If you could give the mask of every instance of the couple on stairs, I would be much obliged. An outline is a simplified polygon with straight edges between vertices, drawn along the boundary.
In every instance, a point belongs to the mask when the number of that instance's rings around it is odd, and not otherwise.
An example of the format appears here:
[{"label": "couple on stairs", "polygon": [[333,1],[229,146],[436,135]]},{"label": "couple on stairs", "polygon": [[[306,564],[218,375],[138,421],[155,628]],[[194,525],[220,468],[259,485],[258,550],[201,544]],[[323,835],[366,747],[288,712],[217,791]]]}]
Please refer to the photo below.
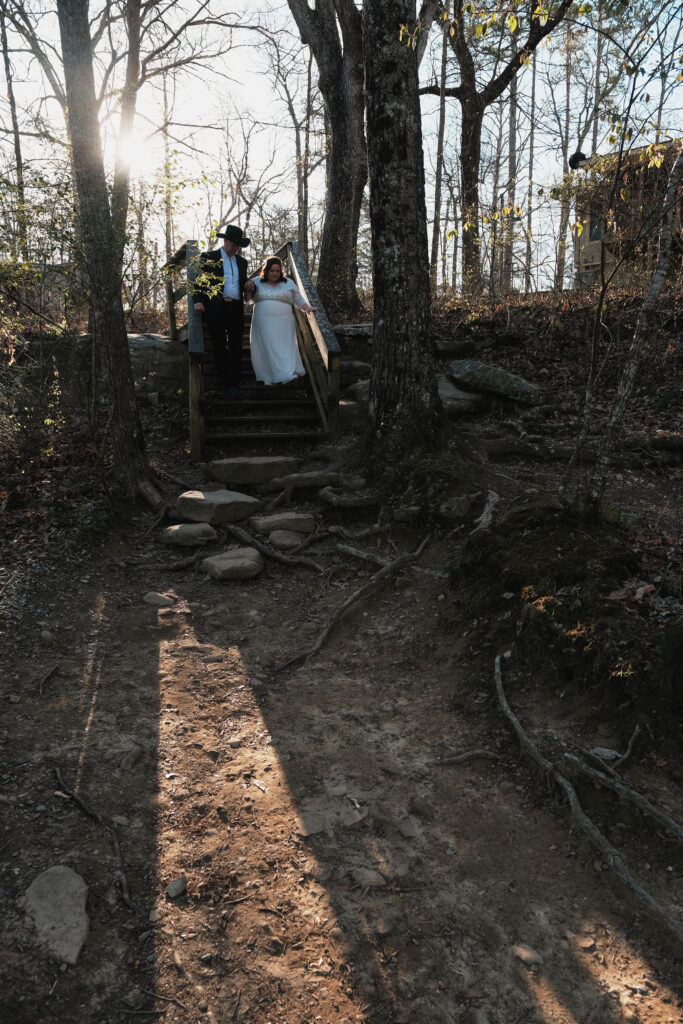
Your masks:
[{"label": "couple on stairs", "polygon": [[240,397],[240,373],[245,300],[253,300],[254,306],[250,338],[251,357],[256,379],[267,385],[286,383],[303,376],[305,372],[297,346],[293,305],[308,313],[313,311],[294,284],[286,278],[281,260],[275,256],[264,261],[259,276],[247,281],[247,262],[239,253],[251,243],[238,226],[231,226],[217,236],[224,240],[221,248],[201,254],[196,289],[194,295],[194,309],[205,315],[210,331],[216,371],[224,386],[226,397],[237,401]]}]

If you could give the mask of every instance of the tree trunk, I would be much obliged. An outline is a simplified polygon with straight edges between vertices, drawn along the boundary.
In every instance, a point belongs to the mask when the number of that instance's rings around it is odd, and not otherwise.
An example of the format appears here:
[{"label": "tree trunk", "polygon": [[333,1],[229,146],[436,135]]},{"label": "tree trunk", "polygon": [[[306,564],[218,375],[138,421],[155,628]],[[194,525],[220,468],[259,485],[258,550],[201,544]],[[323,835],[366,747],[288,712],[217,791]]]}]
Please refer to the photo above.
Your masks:
[{"label": "tree trunk", "polygon": [[[567,188],[567,180],[565,176],[561,200],[559,233],[554,283],[555,290],[559,292],[563,291],[566,265],[567,237],[567,232],[571,210],[571,202]],[[568,164],[570,120],[571,72],[571,27],[567,24],[566,37],[565,91],[565,105],[562,141],[563,165],[564,176],[568,174],[570,169]]]},{"label": "tree trunk", "polygon": [[434,208],[434,216],[432,230],[430,265],[430,283],[433,295],[436,291],[438,260],[439,240],[441,232],[441,204],[445,124],[446,102],[445,94],[448,45],[448,36],[443,32],[441,70],[441,88],[439,100],[439,115],[435,177]]},{"label": "tree trunk", "polygon": [[12,73],[6,29],[4,10],[0,9],[0,33],[7,86],[7,96],[9,103],[16,164],[17,196],[17,207],[18,249],[24,261],[29,259],[26,219],[26,203],[22,151]]},{"label": "tree trunk", "polygon": [[140,51],[141,17],[140,0],[127,0],[125,13],[128,44],[125,81],[122,96],[118,145],[111,204],[113,229],[117,247],[119,262],[123,260],[130,189],[130,146],[134,127],[140,72]]},{"label": "tree trunk", "polygon": [[461,144],[460,158],[461,168],[462,266],[463,291],[467,294],[474,295],[480,292],[482,284],[479,222],[480,218],[479,203],[479,176],[481,153],[481,140],[483,116],[484,111],[477,97],[473,95],[470,102],[462,102]]},{"label": "tree trunk", "polygon": [[363,7],[363,30],[367,113],[374,296],[373,357],[370,392],[373,423],[369,441],[369,454],[380,470],[389,463],[435,445],[442,419],[429,333],[430,311],[424,171],[416,53],[399,42],[398,25],[415,22],[414,4],[409,0],[365,0]]},{"label": "tree trunk", "polygon": [[531,288],[532,232],[533,179],[534,169],[535,118],[536,114],[536,56],[534,52],[532,59],[532,75],[530,109],[530,123],[527,194],[526,231],[525,274],[525,294],[529,293]]},{"label": "tree trunk", "polygon": [[170,114],[167,89],[167,76],[164,72],[163,79],[163,126],[162,130],[164,146],[164,203],[165,245],[166,261],[170,260],[175,251],[173,233],[173,201],[171,175],[171,161],[170,156],[169,133]]},{"label": "tree trunk", "polygon": [[508,134],[508,186],[507,205],[509,209],[509,215],[505,222],[505,240],[502,259],[501,287],[504,292],[509,292],[513,284],[514,243],[515,225],[516,183],[517,149],[517,75],[510,82]]},{"label": "tree trunk", "polygon": [[87,0],[58,0],[57,5],[68,107],[68,125],[79,205],[81,234],[89,283],[93,328],[102,345],[101,354],[111,406],[111,433],[114,476],[125,496],[132,498],[138,490],[149,487],[143,435],[137,411],[121,293],[120,266],[116,258],[118,246],[114,233],[105,177],[95,94],[91,41],[89,29]]}]

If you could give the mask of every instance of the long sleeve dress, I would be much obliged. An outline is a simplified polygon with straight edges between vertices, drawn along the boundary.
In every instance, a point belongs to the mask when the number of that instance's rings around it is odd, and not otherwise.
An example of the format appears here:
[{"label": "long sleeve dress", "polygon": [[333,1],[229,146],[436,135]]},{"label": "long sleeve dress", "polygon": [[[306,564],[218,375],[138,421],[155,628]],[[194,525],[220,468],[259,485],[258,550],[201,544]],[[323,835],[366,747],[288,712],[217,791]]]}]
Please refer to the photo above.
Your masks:
[{"label": "long sleeve dress", "polygon": [[259,278],[255,278],[254,307],[250,337],[251,360],[257,380],[269,385],[287,382],[305,373],[297,345],[293,306],[303,306],[306,301],[291,280],[282,281],[272,287]]}]

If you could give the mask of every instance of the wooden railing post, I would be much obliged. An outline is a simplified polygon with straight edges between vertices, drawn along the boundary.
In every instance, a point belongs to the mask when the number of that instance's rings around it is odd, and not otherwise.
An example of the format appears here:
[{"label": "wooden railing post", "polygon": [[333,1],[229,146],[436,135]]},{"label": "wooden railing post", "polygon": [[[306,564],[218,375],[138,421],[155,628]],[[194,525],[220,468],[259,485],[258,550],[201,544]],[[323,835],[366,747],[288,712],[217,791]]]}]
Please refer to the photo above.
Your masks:
[{"label": "wooden railing post", "polygon": [[204,354],[203,327],[201,314],[194,309],[194,282],[197,276],[198,262],[198,252],[196,240],[188,240],[185,247],[188,314],[189,403],[190,456],[193,461],[200,461],[202,457],[204,436]]},{"label": "wooden railing post", "polygon": [[165,284],[166,294],[167,313],[169,325],[169,336],[172,341],[176,340],[178,335],[175,308],[175,301],[174,296],[173,281],[170,269],[169,269]]}]

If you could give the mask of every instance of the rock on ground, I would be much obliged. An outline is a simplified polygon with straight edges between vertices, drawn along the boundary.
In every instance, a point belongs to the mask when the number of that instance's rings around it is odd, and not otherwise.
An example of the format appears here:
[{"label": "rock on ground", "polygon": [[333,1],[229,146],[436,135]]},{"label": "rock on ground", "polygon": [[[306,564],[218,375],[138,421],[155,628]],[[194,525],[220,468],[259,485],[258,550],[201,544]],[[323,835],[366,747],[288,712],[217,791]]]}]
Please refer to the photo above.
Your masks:
[{"label": "rock on ground", "polygon": [[315,520],[313,515],[308,513],[283,512],[265,516],[256,516],[252,518],[251,523],[252,527],[261,533],[270,534],[275,531],[288,531],[303,534],[313,533],[315,526]]},{"label": "rock on ground", "polygon": [[25,897],[25,908],[35,927],[39,940],[54,958],[64,963],[75,965],[87,934],[89,922],[86,907],[88,888],[83,879],[71,869],[65,866],[55,866],[39,874],[27,891]]},{"label": "rock on ground", "polygon": [[276,547],[282,550],[290,550],[299,546],[302,542],[302,534],[289,530],[274,530],[269,535],[270,542]]},{"label": "rock on ground", "polygon": [[212,526],[207,523],[194,523],[190,524],[176,524],[161,530],[160,539],[163,543],[188,547],[201,546],[216,540],[218,536]]},{"label": "rock on ground", "polygon": [[437,380],[439,396],[448,415],[458,415],[464,413],[476,411],[486,405],[486,400],[481,394],[462,390],[454,385],[447,377],[440,375]]},{"label": "rock on ground", "polygon": [[215,460],[209,463],[208,470],[210,478],[228,484],[246,485],[262,483],[297,471],[300,464],[300,459],[292,457],[257,456],[246,458],[231,458]]},{"label": "rock on ground", "polygon": [[179,516],[197,522],[209,523],[214,525],[242,520],[259,509],[262,504],[259,500],[243,493],[226,490],[205,491],[194,490],[183,493],[178,499],[176,510]]},{"label": "rock on ground", "polygon": [[245,547],[230,550],[207,558],[202,561],[202,569],[209,575],[218,580],[236,580],[245,579],[257,576],[263,570],[264,564],[261,554],[256,548]]}]

